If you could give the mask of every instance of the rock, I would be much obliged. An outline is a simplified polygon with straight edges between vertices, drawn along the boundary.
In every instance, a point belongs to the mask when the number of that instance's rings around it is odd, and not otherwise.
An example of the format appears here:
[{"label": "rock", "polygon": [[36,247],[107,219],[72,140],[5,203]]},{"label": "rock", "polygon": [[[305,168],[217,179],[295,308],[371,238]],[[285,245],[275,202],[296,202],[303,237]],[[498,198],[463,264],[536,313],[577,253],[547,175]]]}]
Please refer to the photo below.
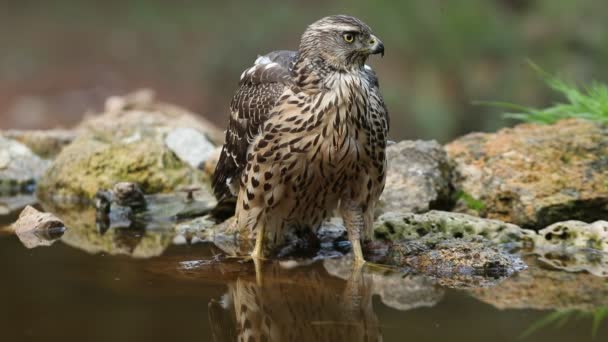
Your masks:
[{"label": "rock", "polygon": [[[219,133],[215,127],[203,123],[191,113],[177,107],[153,101],[146,96],[136,94],[131,97],[108,99],[106,113],[89,119],[82,123],[79,128],[81,135],[69,145],[62,150],[40,182],[38,192],[42,198],[55,200],[81,198],[88,200],[92,199],[99,189],[106,189],[118,182],[131,182],[139,184],[145,194],[169,192],[186,185],[207,183],[208,177],[204,172],[194,168],[183,162],[177,156],[165,143],[165,137],[178,128],[194,129],[211,138]],[[203,185],[204,190],[210,188]]]},{"label": "rock", "polygon": [[118,205],[145,209],[146,205],[146,200],[143,192],[138,184],[129,182],[119,182],[113,186],[112,191],[113,199]]},{"label": "rock", "polygon": [[57,129],[55,130],[9,130],[1,132],[0,134],[6,137],[17,141],[25,145],[32,150],[33,153],[43,158],[52,158],[59,154],[62,149],[77,138],[78,132],[74,130],[61,130]]},{"label": "rock", "polygon": [[523,227],[540,228],[556,222],[572,219],[582,220],[587,222],[605,218],[608,213],[608,131],[602,124],[582,120],[570,119],[560,121],[553,125],[524,124],[490,134],[480,133],[469,134],[447,145],[446,149],[455,166],[454,187],[462,195],[456,206],[456,210],[513,223]]},{"label": "rock", "polygon": [[24,145],[13,140],[0,136],[0,193],[29,192],[33,190],[33,186],[37,180],[41,177],[50,164],[50,162],[44,160],[32,153],[32,151]]},{"label": "rock", "polygon": [[606,286],[606,279],[585,273],[570,273],[559,271],[542,269],[536,265],[533,258],[526,258],[526,262],[530,267],[526,270],[502,282],[493,288],[485,289],[471,289],[473,296],[500,309],[525,309],[548,310],[567,310],[572,309],[584,311],[591,311],[597,308],[608,306],[608,286]]},{"label": "rock", "polygon": [[62,151],[40,181],[38,188],[38,192],[42,198],[55,200],[77,198],[92,199],[99,189],[108,188],[121,181],[139,183],[145,193],[168,192],[193,181],[205,182],[202,172],[192,169],[183,163],[172,153],[154,136],[140,137],[137,141],[127,142],[112,140],[106,140],[101,136],[85,135],[80,137]]},{"label": "rock", "polygon": [[157,101],[153,92],[149,90],[140,90],[124,96],[115,96],[107,99],[104,113],[92,116],[82,122],[76,129],[85,132],[116,134],[124,138],[133,136],[135,130],[145,134],[146,131],[160,131],[165,134],[177,128],[191,128],[203,133],[210,141],[217,145],[221,144],[225,138],[222,131],[200,116],[180,107],[170,104]]},{"label": "rock", "polygon": [[422,213],[434,208],[444,208],[451,200],[450,182],[451,171],[446,152],[436,141],[419,141],[404,141],[388,146],[386,153],[388,161],[387,175],[385,188],[378,205],[378,211],[383,212],[399,210],[417,213]]},{"label": "rock", "polygon": [[13,225],[13,230],[25,247],[30,248],[41,246],[48,246],[63,235],[66,229],[64,223],[54,215],[50,213],[43,213],[28,205],[21,213],[18,219]]},{"label": "rock", "polygon": [[417,214],[402,212],[395,212],[385,213],[377,219],[374,225],[374,231],[376,238],[394,241],[418,239],[430,233],[444,233],[449,236],[459,238],[466,236],[482,236],[495,243],[507,243],[519,246],[523,246],[532,242],[535,235],[534,231],[522,229],[515,225],[495,220],[485,219],[465,214],[439,211],[434,210],[424,214]]},{"label": "rock", "polygon": [[192,128],[177,128],[166,134],[165,143],[169,149],[175,153],[180,160],[188,164],[193,168],[197,169],[201,167],[211,156],[214,153],[215,147],[200,131]]}]

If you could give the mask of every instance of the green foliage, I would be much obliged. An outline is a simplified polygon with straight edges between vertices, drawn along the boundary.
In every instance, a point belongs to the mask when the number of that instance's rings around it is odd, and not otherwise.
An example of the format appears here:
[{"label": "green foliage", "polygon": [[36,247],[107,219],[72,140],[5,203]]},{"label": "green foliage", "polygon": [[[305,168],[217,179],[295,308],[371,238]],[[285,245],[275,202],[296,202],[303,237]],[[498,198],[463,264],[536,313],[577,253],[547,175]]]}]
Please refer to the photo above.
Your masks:
[{"label": "green foliage", "polygon": [[556,76],[548,73],[532,62],[529,62],[530,66],[538,73],[542,76],[546,84],[553,90],[561,94],[566,98],[567,102],[563,103],[557,103],[547,108],[541,109],[523,106],[502,102],[479,102],[513,110],[514,112],[504,114],[505,117],[520,120],[526,122],[545,124],[552,124],[562,119],[571,118],[580,118],[604,123],[608,122],[608,87],[600,83],[594,82],[588,87],[579,87],[574,84],[567,82]]},{"label": "green foliage", "polygon": [[485,209],[485,205],[482,201],[477,199],[470,194],[467,193],[461,190],[459,190],[456,194],[456,199],[458,200],[462,200],[468,208],[477,211],[481,211]]},{"label": "green foliage", "polygon": [[520,335],[520,338],[526,338],[540,330],[552,326],[556,328],[561,328],[569,321],[573,319],[578,320],[588,318],[592,319],[592,329],[591,333],[593,338],[595,338],[603,321],[608,317],[608,307],[600,307],[590,312],[579,311],[574,309],[558,311],[555,311],[548,314],[532,324]]}]

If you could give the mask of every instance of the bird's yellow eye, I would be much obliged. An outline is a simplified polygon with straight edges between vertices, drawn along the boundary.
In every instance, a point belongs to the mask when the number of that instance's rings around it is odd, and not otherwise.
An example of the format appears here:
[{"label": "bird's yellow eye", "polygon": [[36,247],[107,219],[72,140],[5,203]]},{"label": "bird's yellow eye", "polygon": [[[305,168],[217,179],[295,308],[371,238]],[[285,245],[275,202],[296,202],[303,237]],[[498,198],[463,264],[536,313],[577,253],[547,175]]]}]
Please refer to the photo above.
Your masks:
[{"label": "bird's yellow eye", "polygon": [[343,34],[343,37],[346,42],[351,43],[354,41],[354,35],[351,33],[347,33]]}]

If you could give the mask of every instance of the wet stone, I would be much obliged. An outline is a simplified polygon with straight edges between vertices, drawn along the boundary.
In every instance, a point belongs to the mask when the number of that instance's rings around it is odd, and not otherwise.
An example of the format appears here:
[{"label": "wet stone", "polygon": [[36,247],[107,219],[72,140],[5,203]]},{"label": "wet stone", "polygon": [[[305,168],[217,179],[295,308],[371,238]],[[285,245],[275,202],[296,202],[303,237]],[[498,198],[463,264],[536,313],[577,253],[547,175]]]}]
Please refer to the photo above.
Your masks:
[{"label": "wet stone", "polygon": [[13,225],[12,227],[15,233],[23,244],[28,248],[32,248],[40,246],[49,246],[64,234],[66,228],[63,222],[53,214],[41,212],[31,206],[27,206],[21,213],[18,219]]}]

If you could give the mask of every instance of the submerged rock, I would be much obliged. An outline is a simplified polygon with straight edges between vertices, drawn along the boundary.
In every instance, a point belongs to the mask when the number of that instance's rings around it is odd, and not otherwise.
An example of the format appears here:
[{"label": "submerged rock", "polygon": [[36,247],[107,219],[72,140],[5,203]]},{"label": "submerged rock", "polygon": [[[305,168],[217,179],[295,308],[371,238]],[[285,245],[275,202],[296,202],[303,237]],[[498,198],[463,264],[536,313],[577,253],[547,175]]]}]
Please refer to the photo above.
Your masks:
[{"label": "submerged rock", "polygon": [[4,194],[18,192],[31,192],[35,183],[44,173],[51,163],[37,156],[26,146],[16,141],[0,136],[0,193]]},{"label": "submerged rock", "polygon": [[500,309],[515,309],[560,310],[573,309],[585,311],[591,311],[597,308],[608,306],[608,287],[604,278],[585,273],[571,273],[560,271],[543,269],[535,265],[534,258],[529,258],[525,261],[530,265],[528,269],[502,282],[492,289],[471,289],[473,296]]},{"label": "submerged rock", "polygon": [[183,128],[198,130],[201,134],[211,137],[218,134],[217,128],[203,122],[192,114],[180,108],[157,102],[147,96],[135,94],[124,98],[112,98],[107,101],[105,113],[87,120],[80,125],[81,135],[60,153],[42,179],[39,186],[39,193],[43,198],[60,199],[80,198],[91,199],[99,189],[108,188],[121,181],[138,183],[145,193],[169,192],[182,186],[194,183],[204,184],[208,178],[204,172],[190,166],[181,160],[165,143],[165,137],[176,129]]},{"label": "submerged rock", "polygon": [[592,221],[604,218],[608,215],[608,189],[606,182],[608,178],[608,130],[601,124],[582,120],[570,119],[560,121],[553,125],[524,124],[489,134],[477,133],[467,135],[447,145],[446,149],[455,166],[454,185],[461,195],[457,206],[457,210],[517,224],[523,227],[541,228],[556,222],[573,219]]},{"label": "submerged rock", "polygon": [[394,241],[385,245],[385,242],[373,242],[371,249],[368,245],[366,257],[371,261],[390,266],[404,267],[411,272],[439,279],[442,285],[452,287],[471,287],[490,286],[495,284],[496,280],[506,278],[526,268],[526,266],[519,257],[509,253],[482,237],[474,237],[454,238],[441,233],[430,233],[421,238],[409,241]]},{"label": "submerged rock", "polygon": [[495,243],[508,243],[518,246],[523,246],[532,241],[535,235],[534,231],[522,229],[515,225],[495,220],[485,219],[465,214],[439,211],[434,210],[424,214],[416,214],[398,211],[384,214],[377,219],[374,225],[374,231],[376,238],[394,241],[403,240],[410,240],[420,238],[430,233],[443,233],[447,236],[458,238],[469,236],[480,236],[486,238]]},{"label": "submerged rock", "polygon": [[64,234],[66,228],[63,222],[53,214],[41,212],[30,206],[27,206],[21,213],[17,221],[12,226],[13,230],[25,247],[30,248],[41,246],[49,246]]},{"label": "submerged rock", "polygon": [[386,153],[388,164],[385,189],[378,205],[378,211],[385,212],[398,210],[418,213],[425,212],[433,208],[440,208],[446,206],[451,200],[450,182],[451,170],[445,150],[436,141],[419,141],[404,141],[388,146]]}]

